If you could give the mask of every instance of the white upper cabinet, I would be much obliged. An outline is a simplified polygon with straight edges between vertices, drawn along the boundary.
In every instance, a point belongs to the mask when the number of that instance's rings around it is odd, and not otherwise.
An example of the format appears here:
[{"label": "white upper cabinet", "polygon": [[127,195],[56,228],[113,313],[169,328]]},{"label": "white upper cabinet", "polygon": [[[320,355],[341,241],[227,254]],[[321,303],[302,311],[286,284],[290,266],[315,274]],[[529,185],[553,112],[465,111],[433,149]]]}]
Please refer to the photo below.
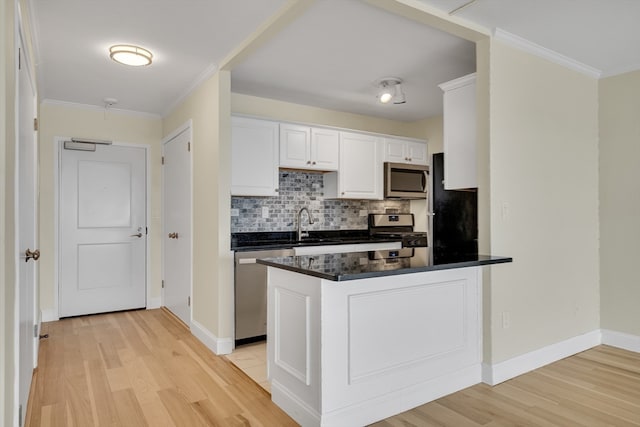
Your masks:
[{"label": "white upper cabinet", "polygon": [[428,165],[427,146],[426,142],[421,142],[405,140],[393,138],[385,138],[385,161],[388,162],[413,164]]},{"label": "white upper cabinet", "polygon": [[278,194],[278,166],[279,126],[277,122],[239,117],[232,117],[232,140],[231,195],[244,196],[274,196]]},{"label": "white upper cabinet", "polygon": [[443,104],[444,170],[444,183],[445,189],[464,189],[477,187],[477,158],[476,154],[477,146],[476,111],[476,75],[474,73],[440,85],[438,86],[444,91]]},{"label": "white upper cabinet", "polygon": [[371,135],[347,132],[340,132],[339,172],[332,172],[324,175],[325,197],[330,198],[365,199],[372,199],[381,200],[383,196],[383,181],[382,177],[384,157],[384,143],[383,138]]},{"label": "white upper cabinet", "polygon": [[331,129],[315,128],[304,126],[289,124],[280,124],[280,167],[289,168],[331,171],[337,170],[339,166],[339,132]]}]

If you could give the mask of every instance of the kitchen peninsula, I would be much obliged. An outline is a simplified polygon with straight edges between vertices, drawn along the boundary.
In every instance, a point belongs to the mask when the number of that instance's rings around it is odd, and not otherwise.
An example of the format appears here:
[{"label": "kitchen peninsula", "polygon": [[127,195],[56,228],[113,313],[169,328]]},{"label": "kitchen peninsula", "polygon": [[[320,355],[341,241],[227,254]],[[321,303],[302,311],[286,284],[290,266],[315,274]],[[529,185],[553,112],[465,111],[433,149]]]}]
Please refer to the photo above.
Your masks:
[{"label": "kitchen peninsula", "polygon": [[481,266],[511,262],[512,258],[475,255],[448,255],[444,259],[427,248],[403,248],[395,250],[284,257],[258,260],[268,266],[268,355],[272,400],[303,426],[353,426],[369,424],[480,382],[482,353],[481,284]]}]

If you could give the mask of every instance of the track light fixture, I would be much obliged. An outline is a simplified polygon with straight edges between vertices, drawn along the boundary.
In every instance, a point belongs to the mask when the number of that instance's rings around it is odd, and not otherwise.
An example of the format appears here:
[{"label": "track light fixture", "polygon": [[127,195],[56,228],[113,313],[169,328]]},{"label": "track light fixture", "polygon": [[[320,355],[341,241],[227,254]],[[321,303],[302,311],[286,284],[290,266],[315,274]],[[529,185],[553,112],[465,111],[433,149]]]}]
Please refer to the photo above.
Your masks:
[{"label": "track light fixture", "polygon": [[402,89],[402,79],[394,77],[387,77],[376,80],[376,84],[380,89],[377,96],[379,101],[384,104],[389,103],[393,101],[393,104],[401,104],[406,103],[405,95]]}]

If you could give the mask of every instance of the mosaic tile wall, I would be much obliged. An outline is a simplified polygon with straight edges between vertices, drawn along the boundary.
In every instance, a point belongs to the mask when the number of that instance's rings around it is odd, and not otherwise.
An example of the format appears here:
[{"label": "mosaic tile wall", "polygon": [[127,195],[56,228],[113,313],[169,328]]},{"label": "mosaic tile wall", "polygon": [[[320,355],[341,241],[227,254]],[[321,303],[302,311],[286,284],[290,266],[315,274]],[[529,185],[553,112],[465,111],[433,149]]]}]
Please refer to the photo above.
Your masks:
[{"label": "mosaic tile wall", "polygon": [[[273,197],[231,197],[231,209],[238,209],[239,215],[231,218],[231,232],[291,231],[297,229],[296,218],[299,209],[307,207],[314,218],[314,225],[308,225],[306,215],[303,213],[304,229],[311,230],[368,229],[367,216],[360,216],[360,211],[364,210],[368,213],[384,213],[388,211],[396,213],[410,213],[410,202],[405,200],[400,201],[390,200],[373,201],[363,200],[347,200],[323,199],[323,175],[319,173],[299,171],[280,171],[279,184],[279,196]],[[269,218],[262,218],[262,207],[267,207],[269,211]]]}]

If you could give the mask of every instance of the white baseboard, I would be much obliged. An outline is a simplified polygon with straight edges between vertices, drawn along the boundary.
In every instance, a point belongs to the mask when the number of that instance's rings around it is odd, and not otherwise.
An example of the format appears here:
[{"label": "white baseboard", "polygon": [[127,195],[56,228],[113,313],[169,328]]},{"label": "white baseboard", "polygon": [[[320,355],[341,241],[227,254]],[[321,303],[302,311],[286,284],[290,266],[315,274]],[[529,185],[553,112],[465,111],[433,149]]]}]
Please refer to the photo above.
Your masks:
[{"label": "white baseboard", "polygon": [[403,412],[452,393],[479,383],[481,379],[481,365],[474,365],[459,371],[405,388],[391,392],[382,396],[323,414],[319,414],[291,393],[284,386],[272,381],[271,388],[272,400],[297,422],[304,426],[338,427],[367,425]]},{"label": "white baseboard", "polygon": [[538,368],[594,347],[602,343],[602,335],[599,329],[546,347],[539,349],[493,365],[483,364],[482,373],[482,381],[487,384],[491,385],[495,385]]},{"label": "white baseboard", "polygon": [[157,297],[153,298],[149,298],[147,301],[147,306],[146,308],[147,310],[152,309],[156,309],[161,308],[161,297]]},{"label": "white baseboard", "polygon": [[608,345],[619,348],[635,352],[640,352],[640,336],[614,331],[604,329],[600,332],[602,332],[602,344]]},{"label": "white baseboard", "polygon": [[43,322],[58,321],[59,319],[58,315],[57,310],[50,308],[49,309],[45,309],[41,310],[41,322]]},{"label": "white baseboard", "polygon": [[303,401],[292,393],[285,387],[276,381],[271,381],[271,394],[273,402],[298,423],[302,426],[321,426],[321,419],[320,415],[317,411],[310,407]]},{"label": "white baseboard", "polygon": [[190,329],[193,335],[200,340],[203,344],[217,355],[231,354],[234,342],[232,338],[219,338],[217,337],[201,324],[194,320],[191,321]]}]

